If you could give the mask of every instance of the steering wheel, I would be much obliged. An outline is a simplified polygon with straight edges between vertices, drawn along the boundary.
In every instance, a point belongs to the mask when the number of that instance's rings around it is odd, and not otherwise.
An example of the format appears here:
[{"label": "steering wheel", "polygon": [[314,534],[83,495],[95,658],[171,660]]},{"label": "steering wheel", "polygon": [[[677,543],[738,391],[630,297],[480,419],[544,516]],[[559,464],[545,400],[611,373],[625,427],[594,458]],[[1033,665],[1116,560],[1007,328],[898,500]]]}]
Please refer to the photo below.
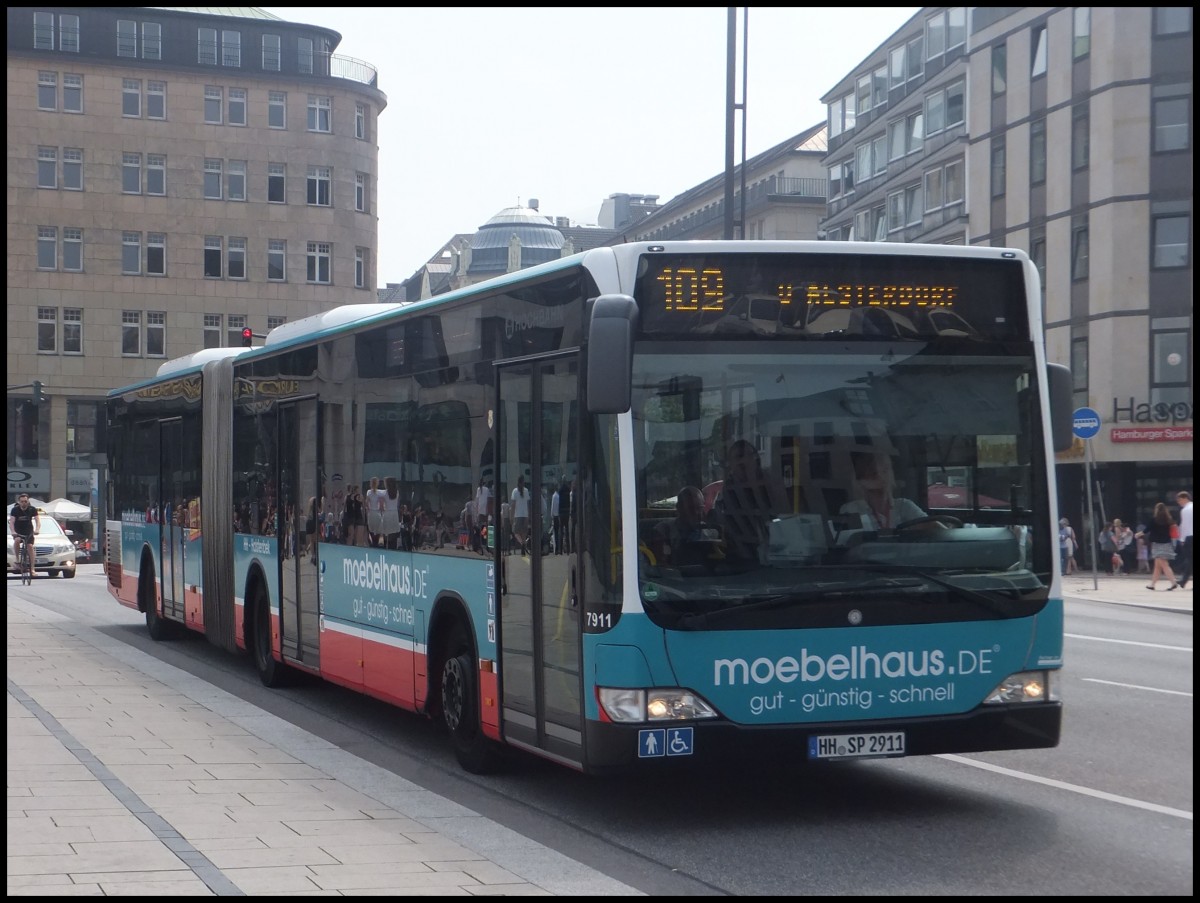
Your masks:
[{"label": "steering wheel", "polygon": [[963,526],[963,522],[959,518],[948,515],[927,515],[920,517],[911,519],[898,524],[894,529],[901,530],[924,524],[935,523],[946,527],[959,528]]}]

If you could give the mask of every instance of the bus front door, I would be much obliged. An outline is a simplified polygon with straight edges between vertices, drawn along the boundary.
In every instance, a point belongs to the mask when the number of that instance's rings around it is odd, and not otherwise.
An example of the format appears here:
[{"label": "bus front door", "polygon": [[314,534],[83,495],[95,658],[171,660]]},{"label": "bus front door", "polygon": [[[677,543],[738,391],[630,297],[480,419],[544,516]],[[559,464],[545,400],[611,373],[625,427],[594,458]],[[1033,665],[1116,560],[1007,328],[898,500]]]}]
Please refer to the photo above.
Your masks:
[{"label": "bus front door", "polygon": [[319,667],[319,610],[321,525],[319,515],[322,508],[318,486],[320,438],[318,427],[318,400],[311,398],[280,405],[279,436],[279,493],[285,526],[284,546],[280,556],[280,624],[281,648],[284,659],[314,670]]},{"label": "bus front door", "polygon": [[[582,762],[582,727],[581,634],[577,590],[577,555],[567,529],[553,530],[554,494],[570,484],[578,472],[578,357],[570,355],[516,364],[499,368],[498,463],[495,500],[496,556],[501,577],[501,604],[497,606],[502,724],[503,736],[514,745],[536,749],[566,763]],[[560,498],[557,508],[565,519],[570,504]]]}]

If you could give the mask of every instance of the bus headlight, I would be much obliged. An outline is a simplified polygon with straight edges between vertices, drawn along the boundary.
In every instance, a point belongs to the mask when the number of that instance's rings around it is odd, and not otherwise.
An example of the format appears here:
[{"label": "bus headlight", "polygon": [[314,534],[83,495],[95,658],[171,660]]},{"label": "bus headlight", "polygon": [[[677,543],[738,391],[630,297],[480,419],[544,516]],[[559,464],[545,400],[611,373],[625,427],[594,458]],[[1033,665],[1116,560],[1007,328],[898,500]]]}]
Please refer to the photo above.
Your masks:
[{"label": "bus headlight", "polygon": [[1004,704],[1055,701],[1058,696],[1051,691],[1050,671],[1027,671],[1014,673],[1003,680],[985,699],[984,704]]},{"label": "bus headlight", "polygon": [[651,690],[599,687],[597,691],[597,697],[604,712],[612,722],[631,723],[715,718],[719,715],[707,702],[693,692],[682,688],[656,688]]}]

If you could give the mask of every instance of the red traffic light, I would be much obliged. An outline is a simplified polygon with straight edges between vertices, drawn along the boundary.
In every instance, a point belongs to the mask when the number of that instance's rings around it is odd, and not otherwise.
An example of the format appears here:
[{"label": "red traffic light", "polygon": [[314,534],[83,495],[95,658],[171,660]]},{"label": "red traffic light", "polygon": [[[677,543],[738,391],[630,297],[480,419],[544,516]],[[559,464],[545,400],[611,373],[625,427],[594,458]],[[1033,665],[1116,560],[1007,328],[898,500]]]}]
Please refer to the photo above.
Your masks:
[{"label": "red traffic light", "polygon": [[254,336],[251,327],[244,327],[241,333],[243,346],[248,347],[252,346],[253,338]]}]

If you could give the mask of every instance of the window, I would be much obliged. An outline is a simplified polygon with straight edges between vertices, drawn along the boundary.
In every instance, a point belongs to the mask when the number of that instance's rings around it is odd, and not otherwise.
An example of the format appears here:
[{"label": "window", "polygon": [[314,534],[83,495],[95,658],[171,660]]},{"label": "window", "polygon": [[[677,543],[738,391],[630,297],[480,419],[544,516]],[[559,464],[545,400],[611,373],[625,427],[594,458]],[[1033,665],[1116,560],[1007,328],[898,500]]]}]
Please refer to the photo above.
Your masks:
[{"label": "window", "polygon": [[286,281],[286,241],[278,239],[269,239],[267,255],[267,281]]},{"label": "window", "polygon": [[270,91],[268,95],[268,127],[278,129],[286,129],[286,92]]},{"label": "window", "polygon": [[966,36],[966,7],[959,7],[948,9],[928,19],[926,25],[926,43],[927,59],[934,60],[946,51],[964,45]]},{"label": "window", "polygon": [[37,352],[42,353],[55,353],[57,349],[57,335],[58,331],[57,316],[57,309],[52,307],[38,307],[37,312],[38,317],[37,332]]},{"label": "window", "polygon": [[1006,192],[1006,149],[1004,135],[992,139],[991,158],[991,196],[995,198],[1004,196]]},{"label": "window", "polygon": [[1041,289],[1041,296],[1044,302],[1046,290],[1046,242],[1044,237],[1038,237],[1032,239],[1030,243],[1030,258],[1038,272]]},{"label": "window", "polygon": [[356,104],[355,127],[355,137],[360,140],[367,140],[367,105],[359,103]]},{"label": "window", "polygon": [[228,253],[227,274],[228,278],[242,280],[246,279],[246,239],[242,237],[230,237],[228,241]]},{"label": "window", "polygon": [[829,168],[828,198],[831,200],[849,193],[853,190],[853,161],[844,161]]},{"label": "window", "polygon": [[38,109],[52,111],[57,111],[57,93],[58,76],[56,72],[40,71],[38,77]]},{"label": "window", "polygon": [[204,277],[209,278],[221,278],[223,274],[223,239],[218,236],[206,236],[204,246]]},{"label": "window", "polygon": [[212,124],[221,124],[223,120],[222,110],[223,104],[223,89],[218,86],[206,86],[204,93],[204,122]]},{"label": "window", "polygon": [[38,147],[37,186],[40,188],[57,189],[57,147]]},{"label": "window", "polygon": [[69,113],[83,113],[83,76],[76,74],[65,74],[63,78],[63,111]]},{"label": "window", "polygon": [[855,216],[852,240],[870,240],[871,236],[870,225],[871,222],[869,210],[863,210],[856,213]]},{"label": "window", "polygon": [[166,324],[166,313],[159,311],[147,312],[146,320],[147,324],[146,331],[146,353],[148,357],[166,357],[166,342],[165,338]]},{"label": "window", "polygon": [[165,196],[166,192],[165,182],[166,178],[166,155],[147,154],[146,189],[147,195]]},{"label": "window", "polygon": [[129,194],[141,194],[141,153],[122,152],[122,192]]},{"label": "window", "polygon": [[246,161],[229,161],[227,181],[227,199],[233,201],[246,201]]},{"label": "window", "polygon": [[369,250],[365,248],[356,248],[355,255],[355,288],[367,288],[367,280],[368,260]]},{"label": "window", "polygon": [[142,58],[149,60],[161,60],[161,23],[145,22],[142,25]]},{"label": "window", "polygon": [[1089,231],[1085,217],[1081,222],[1078,217],[1072,226],[1072,280],[1077,281],[1087,279],[1089,274]]},{"label": "window", "polygon": [[241,332],[248,324],[248,316],[241,314],[231,314],[228,316],[227,341],[227,346],[232,347],[237,347],[241,345]]},{"label": "window", "polygon": [[204,314],[203,321],[203,345],[204,349],[221,347],[221,339],[222,317],[220,314]]},{"label": "window", "polygon": [[267,318],[267,328],[268,332],[282,325],[287,322],[286,316],[276,315],[269,315]]},{"label": "window", "polygon": [[919,111],[903,119],[897,120],[889,124],[888,154],[889,160],[898,160],[908,154],[920,151],[923,138],[923,112]]},{"label": "window", "polygon": [[147,81],[146,104],[147,108],[146,113],[148,119],[166,120],[166,110],[166,82],[162,81]]},{"label": "window", "polygon": [[889,89],[894,89],[903,86],[906,81],[905,48],[903,45],[893,48],[889,52]]},{"label": "window", "polygon": [[217,60],[217,33],[215,28],[202,27],[197,29],[198,43],[198,55],[197,60],[199,64],[216,66]]},{"label": "window", "polygon": [[1155,7],[1154,12],[1154,36],[1161,36],[1190,33],[1192,29],[1192,9],[1188,7]]},{"label": "window", "polygon": [[262,39],[262,68],[266,71],[280,71],[281,65],[281,37],[277,34],[263,34]]},{"label": "window", "polygon": [[119,20],[117,22],[117,56],[135,58],[137,54],[137,22],[133,20]]},{"label": "window", "polygon": [[923,49],[924,37],[921,35],[909,40],[905,51],[906,73],[907,80],[911,81],[922,76],[924,65]]},{"label": "window", "polygon": [[221,159],[205,159],[204,168],[203,196],[207,199],[222,199],[222,180],[223,164]]},{"label": "window", "polygon": [[141,356],[141,327],[142,319],[140,311],[127,311],[122,311],[122,356]]},{"label": "window", "polygon": [[1074,9],[1072,55],[1075,60],[1085,57],[1090,51],[1090,7],[1078,7]]},{"label": "window", "polygon": [[964,185],[963,162],[960,160],[947,163],[944,169],[945,205],[950,206],[962,202],[964,198]]},{"label": "window", "polygon": [[313,43],[312,39],[306,38],[298,38],[297,40],[298,60],[297,58],[298,71],[302,74],[312,74],[314,61],[313,54]]},{"label": "window", "polygon": [[856,160],[855,163],[855,169],[861,179],[868,180],[872,177],[873,169],[871,155],[871,143],[865,143],[856,146],[855,151]]},{"label": "window", "polygon": [[872,162],[873,164],[872,175],[879,175],[885,173],[887,168],[886,135],[881,135],[871,141],[872,149]]},{"label": "window", "polygon": [[873,234],[873,240],[878,241],[885,241],[887,234],[887,218],[885,205],[882,204],[872,208],[871,215]]},{"label": "window", "polygon": [[1044,184],[1046,179],[1046,121],[1042,119],[1030,123],[1030,177],[1032,185]]},{"label": "window", "polygon": [[1190,214],[1162,214],[1153,218],[1153,240],[1154,268],[1169,268],[1186,267],[1190,265],[1189,242]]},{"label": "window", "polygon": [[122,232],[122,273],[128,275],[141,275],[141,232]]},{"label": "window", "polygon": [[1045,75],[1047,68],[1047,30],[1045,25],[1033,28],[1031,33],[1032,43],[1032,58],[1031,77],[1034,78]]},{"label": "window", "polygon": [[58,40],[56,49],[56,29],[55,14],[48,12],[34,12],[34,41],[33,46],[35,50],[60,50],[64,52],[79,52],[79,17],[75,15],[58,15],[57,20]]},{"label": "window", "polygon": [[835,137],[854,127],[855,123],[855,114],[853,106],[853,94],[849,94],[832,102],[828,106],[828,131],[829,137]]},{"label": "window", "polygon": [[368,212],[369,190],[369,176],[364,173],[356,173],[355,210],[361,212]]},{"label": "window", "polygon": [[228,67],[241,67],[241,37],[239,31],[229,30],[222,30],[222,65]]},{"label": "window", "polygon": [[33,45],[35,50],[54,50],[56,45],[55,36],[55,19],[54,14],[47,12],[34,12],[34,41]]},{"label": "window", "polygon": [[887,196],[888,219],[887,226],[889,232],[895,232],[901,229],[904,224],[904,215],[903,211],[904,197],[904,192],[893,192]]},{"label": "window", "polygon": [[308,205],[331,206],[331,167],[309,166],[307,182],[307,201]]},{"label": "window", "polygon": [[872,108],[871,81],[871,73],[866,73],[858,78],[856,90],[856,115],[862,115],[868,113]]},{"label": "window", "polygon": [[59,49],[65,52],[79,52],[80,46],[79,42],[80,36],[79,17],[75,15],[59,15],[59,32],[60,36]]},{"label": "window", "polygon": [[[1167,85],[1155,87],[1152,114],[1153,142],[1153,151],[1158,152],[1186,151],[1190,149],[1190,118],[1191,96],[1188,92],[1189,86],[1183,85],[1175,86]],[[1180,94],[1184,96],[1159,96],[1164,94]]]},{"label": "window", "polygon": [[1072,107],[1072,143],[1071,147],[1072,163],[1072,169],[1076,171],[1087,168],[1090,161],[1090,110],[1087,100]]},{"label": "window", "polygon": [[1007,88],[1007,48],[1005,44],[1001,43],[992,48],[992,96],[998,96],[1004,94]]},{"label": "window", "polygon": [[1190,411],[1191,394],[1189,390],[1191,368],[1190,363],[1189,339],[1190,325],[1188,318],[1153,318],[1150,323],[1151,359],[1151,404],[1187,403]]},{"label": "window", "polygon": [[64,354],[81,355],[83,351],[82,333],[83,329],[83,311],[79,308],[63,308],[63,334],[62,349]]},{"label": "window", "polygon": [[152,276],[166,276],[166,233],[147,233],[146,274]]},{"label": "window", "polygon": [[83,272],[83,232],[81,228],[69,227],[63,227],[63,270],[70,272]]},{"label": "window", "polygon": [[944,202],[943,187],[943,170],[939,168],[924,173],[924,187],[925,211],[933,211],[941,208]]},{"label": "window", "polygon": [[307,242],[307,281],[311,283],[331,284],[331,244],[322,242]]},{"label": "window", "polygon": [[230,125],[243,126],[247,125],[247,93],[245,89],[235,88],[229,88],[228,120]]},{"label": "window", "polygon": [[127,117],[141,117],[141,93],[142,81],[137,79],[122,79],[122,116]]},{"label": "window", "polygon": [[873,107],[878,107],[886,104],[888,95],[888,84],[887,80],[888,72],[887,65],[885,64],[877,68],[872,75],[872,95]]},{"label": "window", "polygon": [[331,97],[308,95],[308,131],[331,132]]},{"label": "window", "polygon": [[62,179],[63,189],[79,191],[83,190],[83,150],[79,148],[63,148]]},{"label": "window", "polygon": [[57,227],[47,226],[39,226],[37,230],[37,269],[42,270],[56,270],[58,265],[57,256],[57,250],[58,238]]},{"label": "window", "polygon": [[286,203],[286,163],[268,163],[268,203]]}]

